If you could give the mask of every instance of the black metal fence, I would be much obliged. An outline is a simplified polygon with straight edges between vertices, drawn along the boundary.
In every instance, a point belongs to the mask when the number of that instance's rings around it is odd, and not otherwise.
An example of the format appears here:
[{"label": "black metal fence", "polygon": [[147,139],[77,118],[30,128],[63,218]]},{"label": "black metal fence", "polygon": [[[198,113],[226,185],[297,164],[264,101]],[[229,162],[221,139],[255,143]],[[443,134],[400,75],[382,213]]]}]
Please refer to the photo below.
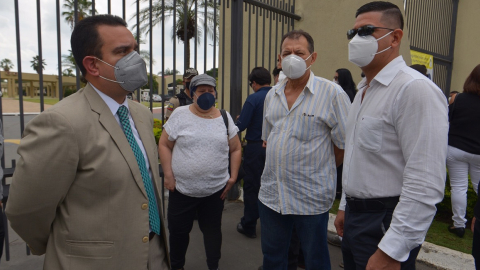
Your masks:
[{"label": "black metal fence", "polygon": [[[219,77],[217,88],[220,94],[219,107],[224,108],[228,91],[230,98],[230,111],[232,115],[239,115],[242,103],[242,90],[248,74],[253,67],[262,66],[271,70],[275,67],[281,38],[286,32],[294,28],[294,22],[300,18],[295,12],[295,0],[115,0],[89,0],[85,1],[73,0],[56,0],[54,4],[47,5],[41,1],[12,0],[15,34],[6,37],[15,44],[16,62],[11,69],[16,71],[3,73],[11,77],[15,76],[13,83],[8,83],[7,88],[14,86],[14,96],[10,90],[8,96],[18,98],[18,117],[20,134],[23,134],[25,123],[24,94],[29,93],[37,98],[40,104],[39,113],[45,109],[46,98],[61,100],[74,89],[80,89],[83,85],[79,68],[75,64],[72,54],[65,54],[71,44],[61,40],[66,34],[62,31],[68,23],[72,28],[83,18],[97,14],[114,14],[126,20],[139,45],[138,51],[147,63],[147,71],[150,75],[149,88],[149,107],[153,111],[153,94],[158,93],[162,96],[161,111],[155,115],[164,120],[163,110],[167,98],[171,92],[177,90],[177,79],[182,77],[176,71],[191,67],[215,77]],[[55,12],[55,28],[50,27],[48,31],[55,31],[56,39],[47,41],[49,48],[56,47],[56,84],[47,82],[51,88],[57,88],[59,93],[50,92],[51,97],[45,96],[46,83],[45,78],[52,75],[44,71],[45,43],[44,37],[46,29],[42,12],[47,10]],[[34,42],[38,44],[37,51],[35,71],[38,75],[28,73],[21,60],[26,57],[21,47]],[[27,30],[21,27],[23,20],[32,20],[23,16],[27,9],[31,9],[34,3],[36,10],[36,36],[31,35],[22,40],[21,32]],[[15,168],[15,158],[10,168],[5,168],[5,155],[1,161],[5,173],[2,183],[8,190],[5,179],[12,176]],[[7,231],[5,255],[6,259],[10,259]],[[0,97],[0,119],[3,123],[2,98]],[[171,78],[171,88],[166,84],[167,72]],[[154,81],[156,74],[161,76],[157,87]],[[141,100],[141,90],[135,92],[137,100]],[[0,51],[0,60],[7,58],[4,51]],[[247,84],[246,93],[251,93]],[[24,84],[30,83],[30,88]],[[244,61],[244,54],[248,60]]]},{"label": "black metal fence", "polygon": [[433,55],[434,63],[433,80],[444,92],[447,96],[450,92],[453,62],[457,16],[459,0],[407,0],[405,4],[406,22],[409,29],[409,36],[411,49],[420,52]]}]

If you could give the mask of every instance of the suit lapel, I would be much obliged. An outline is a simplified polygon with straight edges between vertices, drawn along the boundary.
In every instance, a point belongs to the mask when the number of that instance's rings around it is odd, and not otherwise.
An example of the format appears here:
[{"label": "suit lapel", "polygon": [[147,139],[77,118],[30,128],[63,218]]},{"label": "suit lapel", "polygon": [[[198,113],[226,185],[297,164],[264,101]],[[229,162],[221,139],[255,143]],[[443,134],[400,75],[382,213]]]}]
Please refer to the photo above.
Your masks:
[{"label": "suit lapel", "polygon": [[103,100],[88,83],[84,90],[87,98],[90,104],[92,110],[99,114],[99,121],[101,124],[110,135],[124,157],[127,163],[138,186],[143,194],[147,199],[147,195],[144,186],[143,181],[138,165],[137,161],[125,135],[122,129],[116,120],[111,111]]}]

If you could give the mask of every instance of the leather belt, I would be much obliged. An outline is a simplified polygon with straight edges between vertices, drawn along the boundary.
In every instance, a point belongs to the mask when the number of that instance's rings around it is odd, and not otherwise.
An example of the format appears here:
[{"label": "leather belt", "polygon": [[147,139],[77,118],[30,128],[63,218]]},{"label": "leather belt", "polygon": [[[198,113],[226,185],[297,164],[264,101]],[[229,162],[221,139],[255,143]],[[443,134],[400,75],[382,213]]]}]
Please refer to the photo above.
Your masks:
[{"label": "leather belt", "polygon": [[350,211],[358,212],[379,211],[393,209],[395,208],[399,201],[399,196],[393,197],[374,198],[370,199],[360,199],[352,197],[346,195],[346,202],[348,206]]}]

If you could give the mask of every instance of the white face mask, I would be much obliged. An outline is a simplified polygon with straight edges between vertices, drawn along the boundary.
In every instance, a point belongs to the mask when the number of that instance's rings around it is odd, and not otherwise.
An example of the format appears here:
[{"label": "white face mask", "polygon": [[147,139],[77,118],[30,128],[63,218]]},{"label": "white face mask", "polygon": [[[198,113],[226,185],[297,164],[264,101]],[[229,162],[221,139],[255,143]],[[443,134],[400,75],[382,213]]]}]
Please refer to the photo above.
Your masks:
[{"label": "white face mask", "polygon": [[313,53],[311,55],[304,60],[304,59],[298,56],[293,54],[289,55],[284,58],[282,58],[282,70],[286,76],[290,79],[297,79],[304,75],[306,70],[310,68],[311,64],[307,69],[306,64],[306,60],[307,60],[311,57]]},{"label": "white face mask", "polygon": [[355,64],[360,67],[363,67],[371,63],[374,58],[376,54],[379,54],[391,48],[391,46],[377,53],[378,47],[378,41],[384,38],[393,32],[393,30],[385,35],[377,39],[371,35],[366,36],[362,37],[357,34],[349,43],[348,47],[349,49],[349,61]]}]

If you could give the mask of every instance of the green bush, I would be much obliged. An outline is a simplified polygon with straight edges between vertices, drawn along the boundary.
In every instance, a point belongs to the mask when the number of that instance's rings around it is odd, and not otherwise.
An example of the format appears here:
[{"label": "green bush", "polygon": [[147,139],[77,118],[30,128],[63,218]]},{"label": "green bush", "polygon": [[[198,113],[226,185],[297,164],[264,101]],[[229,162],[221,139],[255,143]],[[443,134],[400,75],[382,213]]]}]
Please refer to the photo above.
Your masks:
[{"label": "green bush", "polygon": [[[445,193],[443,201],[441,203],[437,204],[437,211],[452,216],[451,193],[451,189],[448,171],[447,172],[447,176],[445,188]],[[474,209],[477,199],[477,195],[473,188],[473,187],[470,180],[470,175],[468,181],[467,200],[467,206],[466,217],[469,221],[470,220],[474,217]]]},{"label": "green bush", "polygon": [[159,140],[163,130],[163,124],[162,120],[161,120],[154,118],[153,130],[155,138],[157,145],[158,145]]}]

